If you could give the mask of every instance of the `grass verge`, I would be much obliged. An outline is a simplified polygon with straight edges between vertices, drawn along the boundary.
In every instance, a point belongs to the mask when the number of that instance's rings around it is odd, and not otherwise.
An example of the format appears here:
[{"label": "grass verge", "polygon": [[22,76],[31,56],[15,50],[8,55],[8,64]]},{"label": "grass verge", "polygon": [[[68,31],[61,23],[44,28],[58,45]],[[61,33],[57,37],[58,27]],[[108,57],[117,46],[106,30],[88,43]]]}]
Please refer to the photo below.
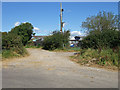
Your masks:
[{"label": "grass verge", "polygon": [[58,49],[53,50],[56,52],[79,52],[80,51],[80,47],[68,47],[70,48]]},{"label": "grass verge", "polygon": [[99,54],[98,50],[92,49],[88,48],[90,49],[81,49],[79,53],[73,56],[71,56],[71,60],[76,62],[80,64],[80,65],[95,67],[106,68],[107,69],[118,70],[118,59],[119,55],[118,57],[119,53],[117,52],[113,52],[112,49],[103,49]]},{"label": "grass verge", "polygon": [[9,59],[9,58],[22,57],[30,55],[29,54],[25,48],[21,48],[21,49],[16,51],[16,50],[13,49],[9,50],[2,50],[2,60]]},{"label": "grass verge", "polygon": [[41,46],[37,45],[39,46],[30,45],[26,45],[25,48],[42,48],[42,46]]}]

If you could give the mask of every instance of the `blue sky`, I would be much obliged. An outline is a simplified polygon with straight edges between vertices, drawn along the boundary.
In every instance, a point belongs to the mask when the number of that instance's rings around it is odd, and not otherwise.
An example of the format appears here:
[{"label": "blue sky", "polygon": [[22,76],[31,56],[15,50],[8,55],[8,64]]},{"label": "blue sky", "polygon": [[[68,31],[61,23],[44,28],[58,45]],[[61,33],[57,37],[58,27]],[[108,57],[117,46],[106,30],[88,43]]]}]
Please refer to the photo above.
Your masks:
[{"label": "blue sky", "polygon": [[[11,29],[11,28],[15,27],[15,23],[17,24],[25,22],[30,22],[34,26],[36,30],[34,30],[37,36],[38,35],[46,35],[50,34],[50,32],[55,30],[59,30],[60,26],[60,17],[59,19],[60,11],[60,3],[58,2],[3,2],[2,5],[2,31],[10,31]],[[118,3],[116,2],[64,2],[63,1],[62,6],[64,10],[63,15],[63,21],[66,22],[64,29],[68,30],[68,29],[70,30],[72,34],[77,34],[79,35],[83,33],[84,31],[83,27],[82,29],[81,26],[82,22],[85,21],[86,18],[92,16],[92,15],[96,15],[99,11],[104,11],[102,10],[109,12],[113,12],[114,14],[118,14]]]}]

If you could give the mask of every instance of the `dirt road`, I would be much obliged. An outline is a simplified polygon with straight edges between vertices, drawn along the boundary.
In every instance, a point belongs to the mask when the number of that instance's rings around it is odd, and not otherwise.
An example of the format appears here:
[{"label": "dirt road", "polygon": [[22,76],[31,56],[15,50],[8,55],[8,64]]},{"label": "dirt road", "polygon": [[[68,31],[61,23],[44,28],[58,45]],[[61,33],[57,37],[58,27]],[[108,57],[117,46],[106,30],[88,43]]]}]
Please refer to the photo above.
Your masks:
[{"label": "dirt road", "polygon": [[71,56],[75,54],[72,52],[52,52],[40,49],[28,49],[28,51],[30,54],[31,55],[23,58],[18,58],[10,60],[3,61],[2,74],[2,84],[3,88],[118,88],[118,72],[109,71],[101,69],[88,67],[81,66],[71,61],[70,62],[69,56]]}]

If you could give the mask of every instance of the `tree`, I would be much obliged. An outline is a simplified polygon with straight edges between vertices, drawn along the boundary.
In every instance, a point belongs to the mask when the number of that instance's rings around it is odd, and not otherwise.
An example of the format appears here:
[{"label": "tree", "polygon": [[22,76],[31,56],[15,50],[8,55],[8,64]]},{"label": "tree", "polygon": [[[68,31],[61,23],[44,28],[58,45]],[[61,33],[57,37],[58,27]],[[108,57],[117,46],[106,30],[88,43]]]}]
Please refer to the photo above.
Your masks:
[{"label": "tree", "polygon": [[2,32],[0,30],[0,54],[2,50]]},{"label": "tree", "polygon": [[23,45],[21,39],[21,37],[16,35],[13,33],[7,33],[5,36],[4,33],[2,33],[2,49],[10,50],[12,48],[21,48]]},{"label": "tree", "polygon": [[60,31],[53,31],[52,35],[50,36],[45,37],[43,43],[43,48],[49,50],[53,50],[59,48],[60,49],[64,47],[62,46],[67,47],[69,44],[69,40],[70,32],[69,31],[65,31],[61,33]]},{"label": "tree", "polygon": [[103,11],[104,12],[99,12],[97,15],[97,16],[88,17],[85,22],[82,23],[82,27],[86,28],[87,30],[88,28],[88,36],[85,37],[82,41],[82,48],[93,48],[101,50],[103,48],[114,48],[120,46],[120,40],[119,40],[120,38],[119,33],[120,35],[120,31],[118,31],[118,16],[116,15],[114,15],[110,12],[107,13]]},{"label": "tree", "polygon": [[118,28],[118,15],[114,15],[112,12],[108,12],[108,13],[104,11],[102,12],[100,12],[96,15],[98,16],[92,16],[87,18],[85,22],[82,22],[82,27],[87,29],[88,31],[88,32],[92,33],[99,32],[105,30],[117,30]]},{"label": "tree", "polygon": [[82,40],[82,46],[81,44],[82,48],[93,48],[95,49],[102,48],[100,49],[105,48],[114,48],[118,46],[120,46],[120,35],[119,37],[120,33],[120,32],[115,30],[106,30],[106,31],[99,33],[90,34]]},{"label": "tree", "polygon": [[2,53],[4,57],[5,52],[8,53],[10,51],[9,55],[10,54],[15,55],[19,55],[17,54],[22,55],[23,55],[27,53],[25,48],[23,46],[22,42],[21,37],[17,35],[14,33],[6,33],[8,34],[1,33],[3,34],[2,37],[2,51],[3,49]]},{"label": "tree", "polygon": [[69,41],[70,31],[68,30],[66,31],[64,31],[63,34],[63,41],[64,47],[68,47],[69,45]]},{"label": "tree", "polygon": [[31,23],[25,22],[27,23],[22,23],[18,26],[14,27],[9,33],[13,33],[20,36],[22,39],[23,46],[24,44],[25,46],[30,39],[31,39],[33,34],[34,34],[33,31],[33,27]]}]

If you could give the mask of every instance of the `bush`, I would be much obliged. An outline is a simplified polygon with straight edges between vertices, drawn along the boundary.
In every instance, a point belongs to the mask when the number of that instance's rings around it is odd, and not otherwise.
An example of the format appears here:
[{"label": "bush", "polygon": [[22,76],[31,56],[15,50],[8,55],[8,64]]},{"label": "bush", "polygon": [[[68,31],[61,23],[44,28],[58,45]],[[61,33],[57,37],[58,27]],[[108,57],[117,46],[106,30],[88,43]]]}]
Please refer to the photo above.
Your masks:
[{"label": "bush", "polygon": [[104,31],[90,34],[82,40],[82,44],[81,47],[84,48],[92,48],[96,49],[101,48],[112,48],[120,46],[120,31],[112,30],[106,30]]},{"label": "bush", "polygon": [[[4,59],[4,58],[13,58],[13,57],[20,57],[20,56],[25,56],[26,54],[28,54],[27,50],[25,48],[19,49],[20,50],[16,49],[15,51],[14,49],[10,49],[10,50],[2,50],[2,58]],[[18,50],[18,51],[17,50]]]},{"label": "bush", "polygon": [[14,55],[12,51],[8,50],[2,50],[2,57],[5,58],[12,58]]},{"label": "bush", "polygon": [[13,33],[9,33],[5,35],[2,35],[2,49],[10,50],[12,48],[19,48],[23,47],[22,40],[21,42],[21,37]]},{"label": "bush", "polygon": [[8,34],[3,34],[2,37],[2,48],[3,52],[2,50],[2,55],[5,59],[6,58],[17,56],[22,56],[20,55],[25,56],[23,55],[27,54],[27,52],[22,43],[21,37],[13,33],[6,33]]},{"label": "bush", "polygon": [[45,37],[43,43],[43,49],[52,50],[57,49],[58,47],[58,49],[66,47],[69,45],[69,35],[70,35],[69,31],[66,31],[62,33],[58,31],[54,31],[53,34],[53,35]]},{"label": "bush", "polygon": [[2,45],[3,53],[2,51],[3,57],[7,58],[8,57],[17,56],[15,55],[19,56],[27,54],[27,52],[23,45],[26,45],[28,41],[32,38],[32,35],[36,34],[34,33],[33,32],[33,27],[31,23],[25,22],[27,23],[21,23],[20,25],[13,28],[12,29],[11,31],[7,33],[8,32],[2,32]]},{"label": "bush", "polygon": [[51,36],[49,36],[45,37],[44,41],[43,42],[43,48],[49,50],[53,50],[57,48],[62,48],[63,43],[62,39],[62,35],[59,31],[58,33],[55,33]]}]

